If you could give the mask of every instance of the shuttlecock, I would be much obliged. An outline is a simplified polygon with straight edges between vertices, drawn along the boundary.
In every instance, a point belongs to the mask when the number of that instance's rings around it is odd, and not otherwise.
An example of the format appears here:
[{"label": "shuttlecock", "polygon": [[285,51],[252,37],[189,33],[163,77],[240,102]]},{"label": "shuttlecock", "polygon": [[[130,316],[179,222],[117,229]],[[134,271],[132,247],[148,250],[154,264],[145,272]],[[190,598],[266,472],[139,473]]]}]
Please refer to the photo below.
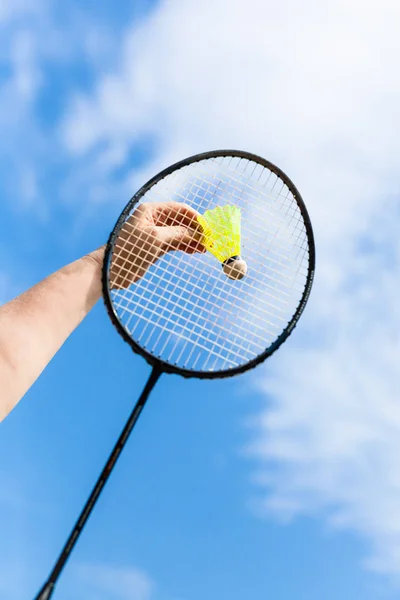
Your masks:
[{"label": "shuttlecock", "polygon": [[239,280],[243,278],[247,272],[247,266],[245,261],[240,257],[241,245],[241,213],[239,207],[228,205],[207,211],[202,215],[198,216],[198,221],[201,227],[203,236],[202,242],[206,249],[222,263],[224,272],[230,279]]}]

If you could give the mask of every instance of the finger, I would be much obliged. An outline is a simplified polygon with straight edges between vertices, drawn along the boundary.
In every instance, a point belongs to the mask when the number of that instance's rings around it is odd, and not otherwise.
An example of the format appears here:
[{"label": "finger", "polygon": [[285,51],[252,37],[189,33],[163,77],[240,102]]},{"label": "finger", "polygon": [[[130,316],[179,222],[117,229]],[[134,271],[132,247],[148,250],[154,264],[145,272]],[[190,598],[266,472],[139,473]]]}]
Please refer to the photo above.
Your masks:
[{"label": "finger", "polygon": [[[186,249],[186,253],[191,254],[201,253],[202,254],[206,253],[206,251],[205,247],[200,244],[195,245],[197,246],[191,246]],[[180,250],[179,247],[178,250]]]},{"label": "finger", "polygon": [[165,227],[157,227],[157,237],[163,247],[167,250],[180,250],[186,252],[190,250],[201,251],[203,247],[200,241],[202,235],[192,229],[181,226],[167,226]]},{"label": "finger", "polygon": [[181,248],[179,245],[176,249],[180,251],[184,251],[190,254],[199,253],[206,253],[206,249],[203,245],[203,244],[194,240],[192,240],[188,245],[184,240],[184,248]]},{"label": "finger", "polygon": [[154,211],[153,216],[155,224],[158,226],[166,225],[167,226],[176,226],[183,225],[193,229],[197,229],[199,225],[197,219],[199,213],[187,204],[173,201],[162,203],[153,206]]}]

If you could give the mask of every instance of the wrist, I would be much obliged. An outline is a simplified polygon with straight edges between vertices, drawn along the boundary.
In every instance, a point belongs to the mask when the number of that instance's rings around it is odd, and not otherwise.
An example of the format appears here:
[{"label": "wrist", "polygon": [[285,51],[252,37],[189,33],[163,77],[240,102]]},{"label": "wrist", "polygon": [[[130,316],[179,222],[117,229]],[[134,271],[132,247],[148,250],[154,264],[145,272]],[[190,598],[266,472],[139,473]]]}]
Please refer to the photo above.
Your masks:
[{"label": "wrist", "polygon": [[99,265],[101,268],[103,265],[104,258],[105,252],[105,245],[104,245],[86,255],[85,258],[86,258],[93,261]]},{"label": "wrist", "polygon": [[83,264],[88,264],[89,271],[86,272],[90,279],[90,283],[87,297],[88,301],[87,310],[91,309],[101,296],[102,292],[102,285],[101,281],[102,277],[102,269],[105,251],[105,245],[89,253],[82,258]]}]

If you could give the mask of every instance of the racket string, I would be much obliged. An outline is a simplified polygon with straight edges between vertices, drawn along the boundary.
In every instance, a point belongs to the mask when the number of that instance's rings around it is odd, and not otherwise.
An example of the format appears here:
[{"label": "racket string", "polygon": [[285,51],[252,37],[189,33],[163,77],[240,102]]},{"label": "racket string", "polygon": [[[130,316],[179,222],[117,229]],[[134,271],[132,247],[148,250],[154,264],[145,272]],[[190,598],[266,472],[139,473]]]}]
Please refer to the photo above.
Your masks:
[{"label": "racket string", "polygon": [[[295,197],[287,185],[268,169],[255,162],[220,158],[188,165],[157,183],[145,193],[138,206],[128,217],[127,222],[143,202],[182,201],[201,213],[223,203],[238,205],[242,211],[242,248],[249,267],[249,275],[241,282],[228,282],[217,262],[209,256],[190,256],[182,252],[162,256],[155,263],[155,256],[159,250],[155,244],[143,249],[143,232],[139,232],[135,240],[120,239],[111,258],[111,270],[114,278],[123,282],[122,289],[112,291],[114,307],[121,323],[128,333],[139,345],[158,358],[186,369],[211,370],[236,367],[251,360],[273,344],[287,325],[304,292],[308,273],[308,244],[306,227]],[[142,278],[129,287],[132,273],[137,266],[140,247],[140,260],[151,265]],[[181,226],[180,221],[171,219],[167,226]]]}]

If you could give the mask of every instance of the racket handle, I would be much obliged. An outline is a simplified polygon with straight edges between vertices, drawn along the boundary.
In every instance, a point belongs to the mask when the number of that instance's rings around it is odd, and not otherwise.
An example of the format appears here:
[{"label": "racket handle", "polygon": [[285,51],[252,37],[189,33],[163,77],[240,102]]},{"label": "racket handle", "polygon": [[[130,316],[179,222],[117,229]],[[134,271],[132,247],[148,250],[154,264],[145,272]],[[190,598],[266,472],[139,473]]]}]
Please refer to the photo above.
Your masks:
[{"label": "racket handle", "polygon": [[34,600],[49,600],[51,597],[54,590],[54,583],[50,582],[49,582],[44,585],[44,586]]}]

